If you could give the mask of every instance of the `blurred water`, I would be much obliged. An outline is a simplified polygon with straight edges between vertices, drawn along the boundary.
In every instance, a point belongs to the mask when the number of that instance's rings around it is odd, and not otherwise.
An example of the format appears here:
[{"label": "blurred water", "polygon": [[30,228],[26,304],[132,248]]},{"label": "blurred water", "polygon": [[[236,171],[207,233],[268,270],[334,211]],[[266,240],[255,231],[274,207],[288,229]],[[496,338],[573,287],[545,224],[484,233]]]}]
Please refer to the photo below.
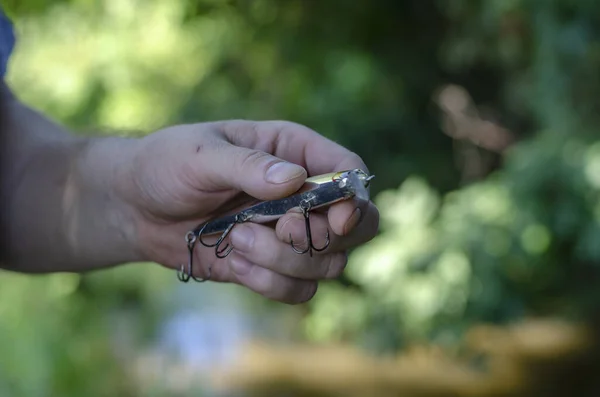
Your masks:
[{"label": "blurred water", "polygon": [[170,355],[175,354],[183,365],[203,370],[215,366],[226,366],[234,361],[242,345],[255,334],[250,317],[233,307],[226,307],[218,309],[211,308],[206,310],[189,310],[183,309],[166,322],[163,328],[160,341],[161,348]]},{"label": "blurred water", "polygon": [[[177,390],[188,395],[193,390],[200,389],[199,395],[218,395],[216,391],[211,389],[210,380],[213,370],[225,370],[235,363],[244,346],[252,340],[268,338],[272,340],[289,338],[284,328],[285,316],[279,316],[272,306],[262,306],[263,298],[238,286],[214,283],[178,285],[169,300],[173,308],[173,314],[165,319],[159,333],[151,360],[153,364],[146,363],[143,378],[150,379],[152,383],[159,383],[170,392]],[[280,310],[292,311],[291,306],[281,305]]]}]

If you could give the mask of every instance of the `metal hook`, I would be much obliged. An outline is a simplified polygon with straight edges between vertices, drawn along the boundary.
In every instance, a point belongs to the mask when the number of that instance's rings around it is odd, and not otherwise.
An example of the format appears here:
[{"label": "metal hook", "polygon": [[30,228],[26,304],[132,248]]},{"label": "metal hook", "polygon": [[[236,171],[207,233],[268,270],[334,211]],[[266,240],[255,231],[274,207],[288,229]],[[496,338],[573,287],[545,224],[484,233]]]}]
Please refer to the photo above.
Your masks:
[{"label": "metal hook", "polygon": [[307,248],[304,250],[300,250],[295,247],[292,237],[290,232],[290,243],[294,251],[299,254],[303,254],[308,252],[311,257],[313,256],[313,251],[321,252],[328,248],[330,244],[330,235],[329,230],[327,230],[326,239],[325,245],[321,248],[316,248],[312,240],[312,234],[309,215],[309,212],[312,206],[309,200],[304,200],[300,202],[300,208],[302,212],[305,219],[305,223],[307,239]]},{"label": "metal hook", "polygon": [[208,268],[208,272],[207,277],[203,279],[197,277],[193,275],[193,259],[194,249],[195,243],[197,239],[196,235],[192,232],[188,232],[186,235],[186,240],[188,248],[189,253],[188,266],[188,271],[184,273],[184,264],[181,265],[181,269],[177,272],[177,276],[180,281],[187,283],[191,279],[197,282],[204,282],[209,280],[211,276],[211,267]]},{"label": "metal hook", "polygon": [[208,247],[214,247],[220,244],[222,240],[222,238],[219,238],[215,244],[209,244],[205,243],[202,239],[202,235],[205,229],[208,225],[210,223],[206,222],[198,232],[197,234],[198,238],[197,237],[198,240],[203,246]]},{"label": "metal hook", "polygon": [[203,226],[198,233],[198,241],[203,245],[207,247],[215,247],[215,255],[219,258],[225,258],[230,254],[233,249],[234,248],[227,243],[224,248],[220,249],[220,247],[235,225],[241,223],[245,222],[248,218],[247,214],[241,213],[236,215],[234,222],[232,222],[220,236],[216,243],[212,244],[208,244],[203,241],[201,237],[204,230],[207,227],[208,223]]},{"label": "metal hook", "polygon": [[[233,248],[233,247],[228,244],[221,250],[219,250],[219,246],[221,245],[224,240],[229,234],[235,225],[240,222],[238,221],[238,217],[236,217],[236,221],[235,222],[230,224],[221,236],[217,245],[216,246],[215,251],[215,255],[219,258],[224,258],[229,255]],[[225,252],[224,256],[222,253]],[[230,248],[227,250],[228,246]]]}]

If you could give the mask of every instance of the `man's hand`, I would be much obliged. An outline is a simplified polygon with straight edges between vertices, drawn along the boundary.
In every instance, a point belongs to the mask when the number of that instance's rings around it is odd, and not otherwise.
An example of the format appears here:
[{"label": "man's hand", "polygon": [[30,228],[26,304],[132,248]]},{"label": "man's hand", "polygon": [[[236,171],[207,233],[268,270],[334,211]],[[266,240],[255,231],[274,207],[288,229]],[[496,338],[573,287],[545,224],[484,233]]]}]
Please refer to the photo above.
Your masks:
[{"label": "man's hand", "polygon": [[[0,266],[16,271],[33,273],[67,271],[82,272],[136,261],[152,261],[177,270],[189,259],[184,235],[199,224],[235,206],[244,195],[266,200],[280,198],[299,189],[307,176],[355,168],[368,169],[358,156],[307,128],[290,122],[227,121],[170,127],[140,139],[75,137],[58,124],[4,94],[1,104],[2,158],[1,232],[3,247]],[[269,298],[290,303],[304,302],[314,296],[318,280],[338,277],[346,265],[346,250],[374,238],[378,227],[378,211],[371,203],[359,209],[353,200],[334,205],[324,214],[310,214],[314,244],[318,247],[323,246],[326,230],[330,231],[331,243],[327,250],[311,256],[296,254],[289,245],[290,232],[296,245],[306,241],[304,221],[300,214],[289,214],[281,218],[274,227],[249,223],[236,225],[230,236],[234,250],[224,259],[218,259],[213,248],[196,245],[194,262],[195,276],[204,278],[209,265],[212,269],[211,280],[238,283]]]},{"label": "man's hand", "polygon": [[[143,258],[177,270],[189,260],[184,238],[186,232],[234,205],[242,193],[262,200],[276,199],[293,193],[302,186],[307,176],[356,168],[368,171],[360,157],[309,129],[294,123],[279,121],[262,122],[242,121],[228,121],[171,127],[142,138],[126,150],[129,161],[123,163],[118,172],[118,195],[131,211],[134,222],[133,243]],[[307,241],[304,220],[300,214],[289,214],[281,218],[274,227],[250,223],[236,225],[230,235],[233,251],[224,259],[216,258],[215,249],[196,244],[194,270],[197,277],[205,277],[208,267],[212,268],[211,280],[238,283],[269,298],[289,303],[299,303],[309,300],[316,292],[318,280],[339,277],[347,262],[346,250],[374,238],[378,227],[378,211],[372,203],[360,209],[355,201],[337,203],[325,214],[310,214],[315,246],[322,247],[328,228],[330,232],[330,247],[312,256],[295,254],[290,245],[290,233],[296,245]]]}]

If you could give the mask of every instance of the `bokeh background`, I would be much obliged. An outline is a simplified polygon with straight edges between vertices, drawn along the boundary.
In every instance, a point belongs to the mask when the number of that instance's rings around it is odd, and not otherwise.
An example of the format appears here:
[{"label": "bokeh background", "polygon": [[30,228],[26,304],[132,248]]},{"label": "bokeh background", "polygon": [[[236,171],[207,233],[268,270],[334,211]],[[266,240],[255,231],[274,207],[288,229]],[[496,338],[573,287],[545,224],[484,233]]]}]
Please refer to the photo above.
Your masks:
[{"label": "bokeh background", "polygon": [[22,99],[81,134],[143,135],[170,124],[234,118],[290,120],[303,123],[359,153],[377,178],[370,189],[381,213],[380,235],[352,252],[346,274],[339,280],[323,283],[312,302],[292,307],[270,302],[236,286],[178,283],[174,273],[153,264],[133,264],[84,276],[68,274],[26,276],[0,271],[0,396],[245,396],[589,396],[600,395],[596,328],[600,294],[600,1],[491,0],[487,1],[381,0],[367,1],[265,0],[2,0],[3,7],[14,22],[18,38],[7,81]]}]

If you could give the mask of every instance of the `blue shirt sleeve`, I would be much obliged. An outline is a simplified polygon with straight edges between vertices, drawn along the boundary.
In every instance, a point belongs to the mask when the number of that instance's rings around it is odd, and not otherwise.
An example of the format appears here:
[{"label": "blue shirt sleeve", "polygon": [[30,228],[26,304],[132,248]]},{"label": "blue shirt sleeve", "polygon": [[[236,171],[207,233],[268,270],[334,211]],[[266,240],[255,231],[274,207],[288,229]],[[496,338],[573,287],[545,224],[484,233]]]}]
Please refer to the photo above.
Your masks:
[{"label": "blue shirt sleeve", "polygon": [[0,74],[3,79],[7,71],[8,63],[9,59],[14,47],[15,43],[15,37],[12,24],[10,20],[6,16],[1,6],[0,7]]}]

